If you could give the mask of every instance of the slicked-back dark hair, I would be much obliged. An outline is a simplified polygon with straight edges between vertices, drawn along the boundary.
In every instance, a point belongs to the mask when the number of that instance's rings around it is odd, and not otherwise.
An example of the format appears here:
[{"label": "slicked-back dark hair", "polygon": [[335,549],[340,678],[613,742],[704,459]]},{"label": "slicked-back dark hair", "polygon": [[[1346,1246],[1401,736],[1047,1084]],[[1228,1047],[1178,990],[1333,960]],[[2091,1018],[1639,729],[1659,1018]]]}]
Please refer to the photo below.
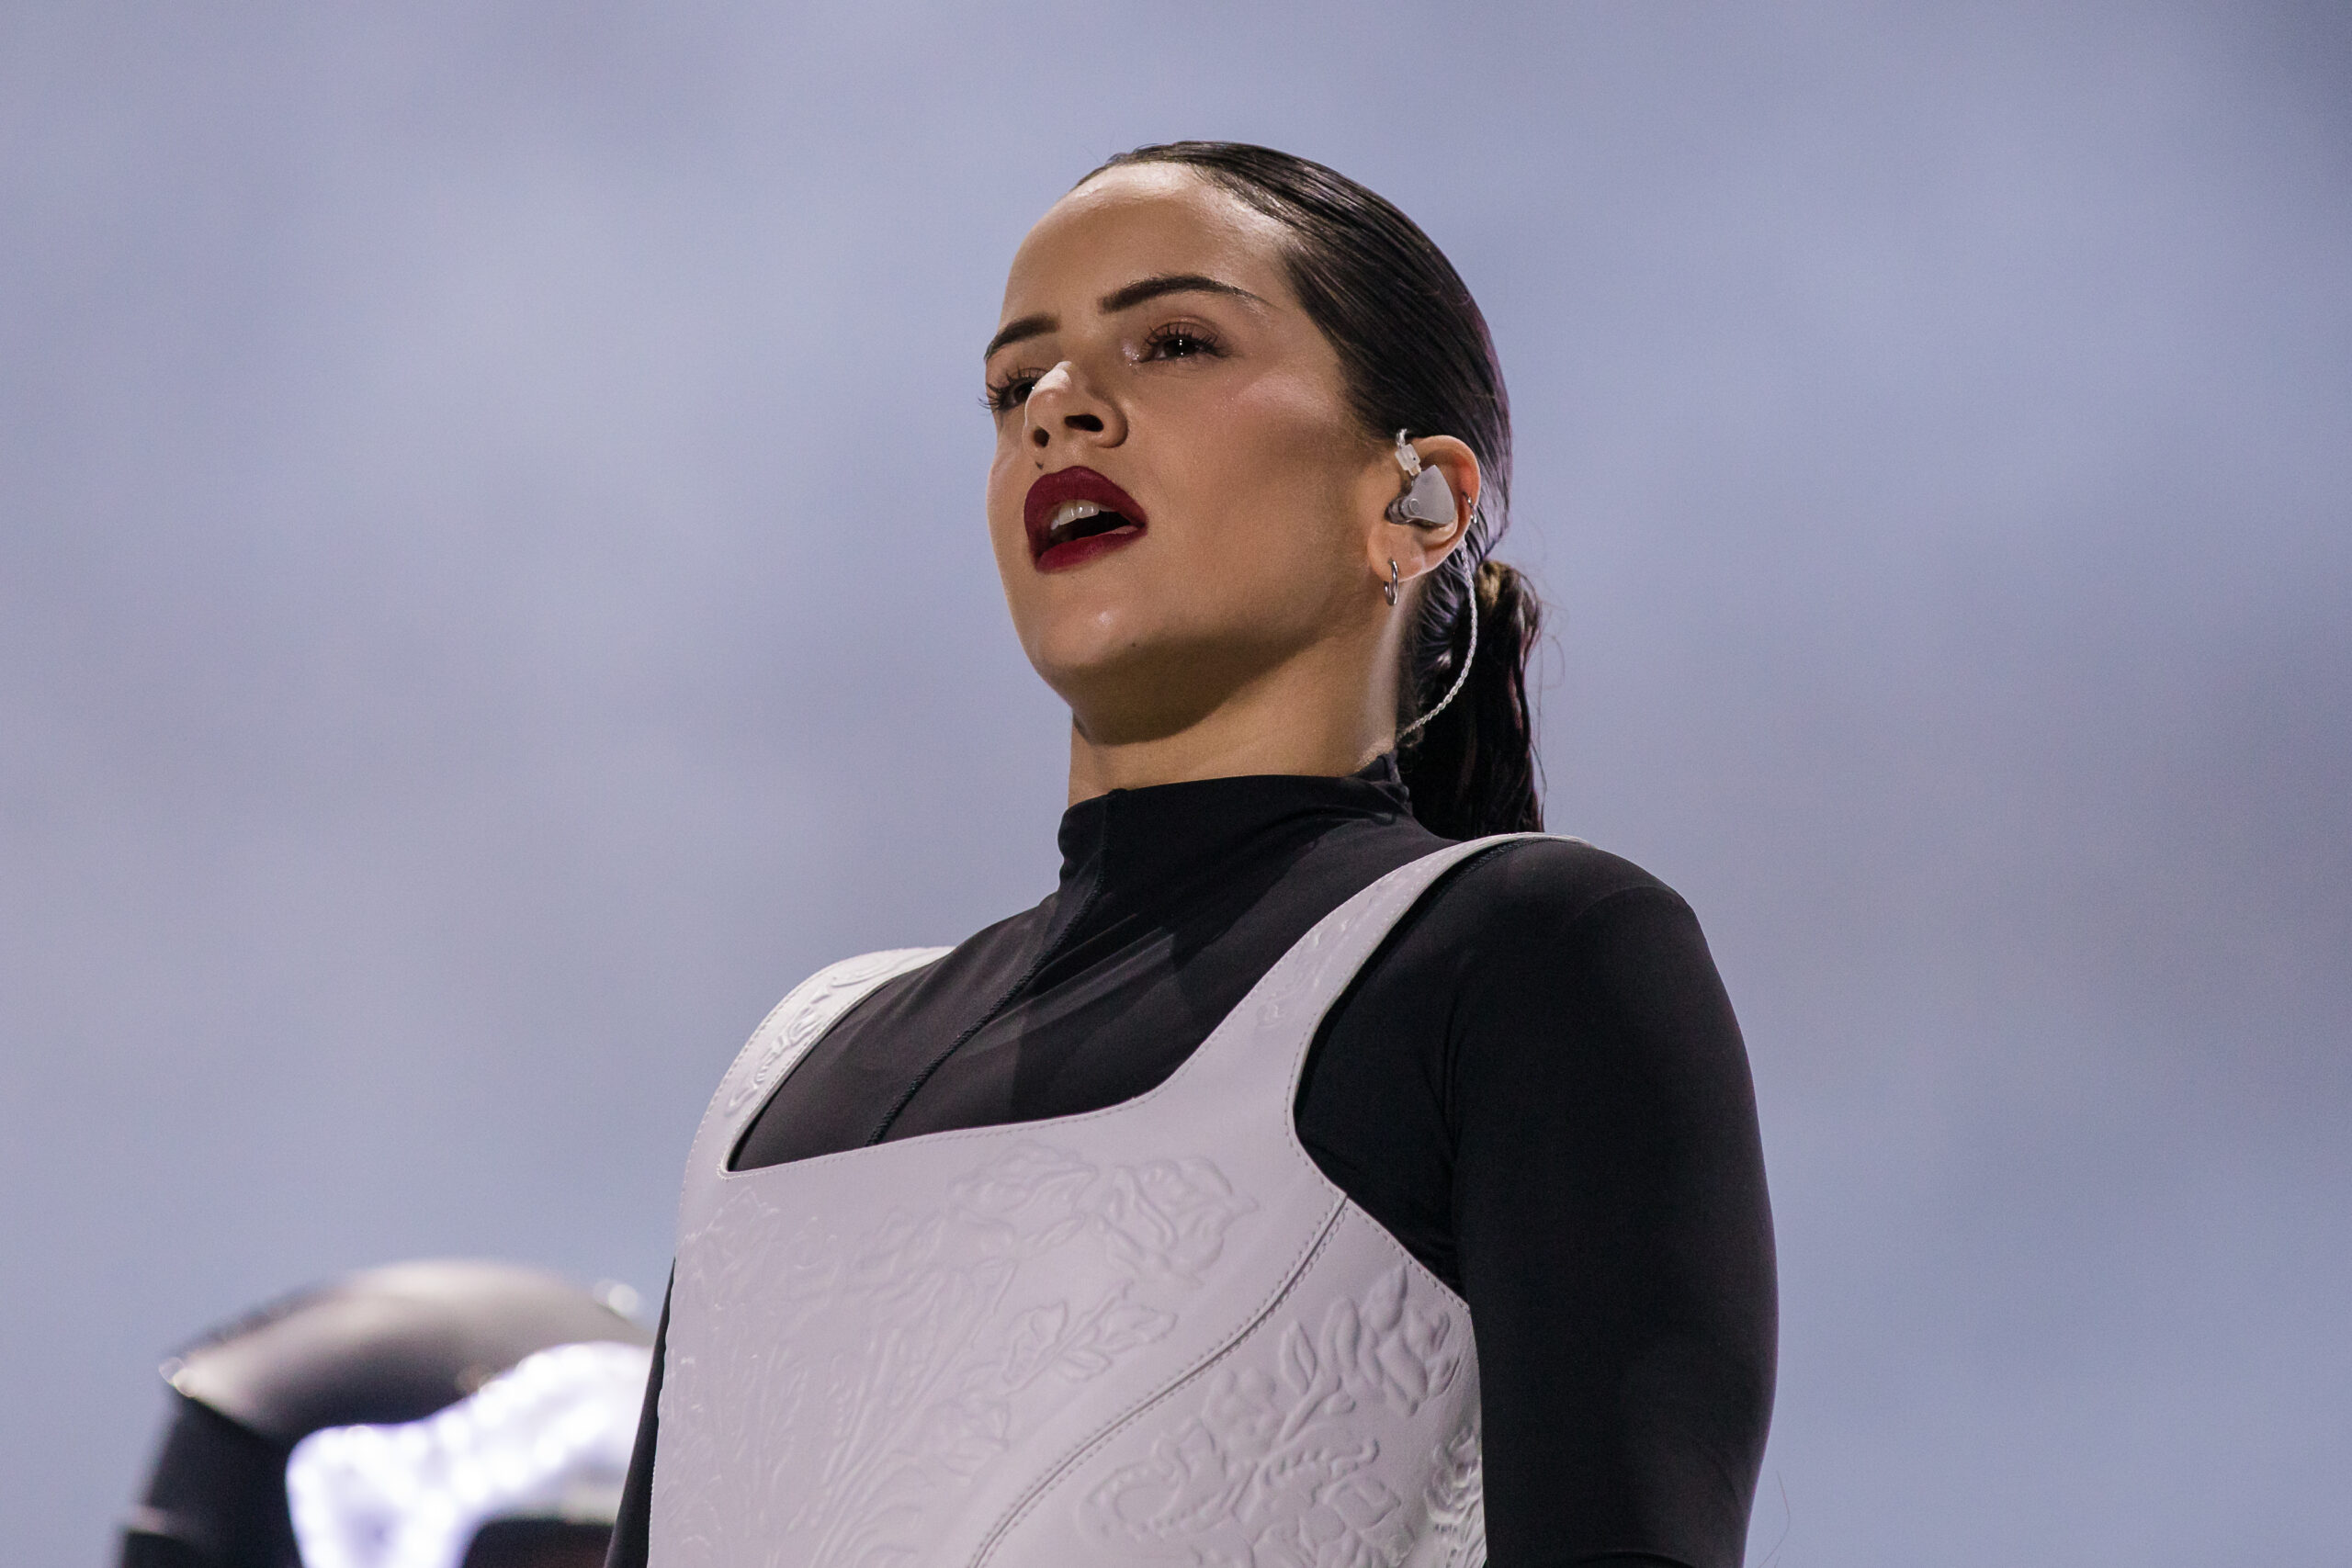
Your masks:
[{"label": "slicked-back dark hair", "polygon": [[1454,701],[1404,743],[1398,759],[1419,821],[1449,839],[1542,829],[1542,810],[1524,668],[1540,626],[1541,605],[1524,575],[1490,556],[1508,524],[1511,451],[1508,394],[1485,319],[1459,275],[1433,242],[1396,207],[1360,184],[1309,160],[1260,146],[1222,141],[1181,141],[1143,147],[1116,156],[1086,177],[1128,164],[1181,165],[1283,226],[1290,236],[1287,273],[1305,310],[1339,355],[1355,414],[1374,439],[1449,434],[1464,442],[1478,457],[1486,485],[1467,534],[1443,568],[1424,577],[1399,694],[1399,726],[1408,725],[1452,687],[1469,649],[1469,594],[1477,595],[1477,643],[1468,682]]}]

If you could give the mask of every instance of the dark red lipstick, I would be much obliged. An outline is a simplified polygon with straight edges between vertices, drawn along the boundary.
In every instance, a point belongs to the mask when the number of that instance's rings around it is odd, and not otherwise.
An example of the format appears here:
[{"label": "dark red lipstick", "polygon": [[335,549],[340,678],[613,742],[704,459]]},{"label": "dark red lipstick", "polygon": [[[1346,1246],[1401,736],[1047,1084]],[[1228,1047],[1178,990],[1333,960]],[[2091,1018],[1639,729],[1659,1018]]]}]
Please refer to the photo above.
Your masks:
[{"label": "dark red lipstick", "polygon": [[1148,523],[1142,509],[1122,489],[1091,468],[1073,466],[1042,476],[1032,484],[1024,502],[1024,525],[1034,563],[1040,571],[1056,572],[1073,569],[1136,540],[1147,531]]}]

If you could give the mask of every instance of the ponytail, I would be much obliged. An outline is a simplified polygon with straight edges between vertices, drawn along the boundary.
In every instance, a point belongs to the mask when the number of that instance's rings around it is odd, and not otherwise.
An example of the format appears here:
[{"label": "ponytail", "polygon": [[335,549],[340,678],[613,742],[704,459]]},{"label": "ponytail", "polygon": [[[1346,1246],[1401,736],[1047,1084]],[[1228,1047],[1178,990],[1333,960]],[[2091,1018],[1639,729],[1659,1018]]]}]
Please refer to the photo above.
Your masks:
[{"label": "ponytail", "polygon": [[[1461,840],[1491,834],[1542,830],[1543,814],[1525,670],[1541,626],[1541,605],[1527,577],[1505,563],[1487,559],[1475,567],[1471,578],[1476,596],[1476,645],[1462,691],[1402,746],[1397,761],[1419,821],[1442,837]],[[1454,572],[1433,574],[1454,580],[1452,614],[1434,592],[1423,602],[1411,681],[1403,682],[1405,713],[1399,728],[1443,694],[1460,674],[1470,621]]]}]

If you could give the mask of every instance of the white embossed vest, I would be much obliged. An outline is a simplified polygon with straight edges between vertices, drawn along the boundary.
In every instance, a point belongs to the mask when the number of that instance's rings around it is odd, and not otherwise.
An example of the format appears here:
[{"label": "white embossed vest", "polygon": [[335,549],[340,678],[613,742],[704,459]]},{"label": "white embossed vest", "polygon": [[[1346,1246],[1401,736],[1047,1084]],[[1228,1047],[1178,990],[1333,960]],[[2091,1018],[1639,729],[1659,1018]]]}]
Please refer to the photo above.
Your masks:
[{"label": "white embossed vest", "polygon": [[1281,958],[1177,1071],[1153,1091],[1096,1112],[998,1127],[938,1133],[769,1168],[729,1173],[729,1156],[775,1086],[825,1029],[884,981],[939,958],[944,948],[881,953],[831,966],[791,992],[754,1033],[718,1089],[694,1144],[684,1186],[660,1413],[650,1533],[652,1568],[1051,1568],[1163,1563],[1199,1568],[1460,1568],[1484,1562],[1476,1363],[1467,1307],[1323,1175],[1296,1140],[1293,1107],[1303,1060],[1319,1022],[1387,932],[1442,872],[1496,840],[1445,848],[1388,874],[1324,919]]}]

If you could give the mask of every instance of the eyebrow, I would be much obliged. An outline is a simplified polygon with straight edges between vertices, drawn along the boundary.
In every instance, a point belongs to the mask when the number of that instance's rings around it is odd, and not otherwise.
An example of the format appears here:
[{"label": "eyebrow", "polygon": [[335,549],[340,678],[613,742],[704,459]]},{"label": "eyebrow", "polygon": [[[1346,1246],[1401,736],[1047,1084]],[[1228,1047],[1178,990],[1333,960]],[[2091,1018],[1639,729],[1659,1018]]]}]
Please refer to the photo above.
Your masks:
[{"label": "eyebrow", "polygon": [[1057,329],[1058,319],[1049,314],[1032,314],[1009,322],[990,339],[983,354],[984,361],[1007,345],[1043,334]]},{"label": "eyebrow", "polygon": [[[1124,286],[1100,298],[1097,302],[1098,310],[1106,315],[1114,313],[1170,294],[1193,292],[1218,294],[1264,304],[1263,299],[1238,286],[1201,274],[1168,274],[1147,277]],[[990,339],[983,354],[984,360],[1006,346],[1057,329],[1058,320],[1054,315],[1040,313],[1023,317],[1006,324]]]},{"label": "eyebrow", "polygon": [[1192,274],[1174,274],[1151,276],[1131,283],[1099,299],[1097,310],[1107,315],[1171,293],[1204,292],[1238,298],[1263,304],[1261,298],[1235,285],[1204,275]]}]

